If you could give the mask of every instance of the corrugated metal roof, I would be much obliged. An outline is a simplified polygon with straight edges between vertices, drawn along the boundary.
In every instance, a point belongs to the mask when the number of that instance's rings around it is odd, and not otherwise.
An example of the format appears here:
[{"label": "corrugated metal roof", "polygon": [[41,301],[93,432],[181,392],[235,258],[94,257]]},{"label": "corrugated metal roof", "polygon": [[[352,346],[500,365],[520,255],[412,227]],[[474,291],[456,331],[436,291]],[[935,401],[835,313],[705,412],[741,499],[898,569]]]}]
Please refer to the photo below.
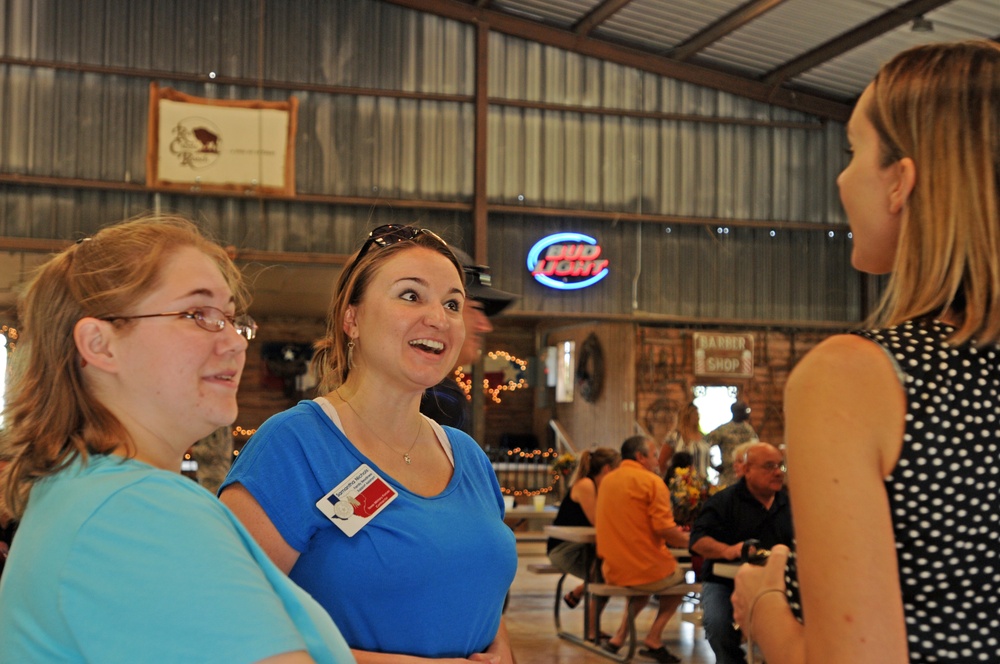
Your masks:
[{"label": "corrugated metal roof", "polygon": [[[605,15],[601,12],[608,3],[591,0],[464,0],[465,4],[481,7],[483,19],[505,15],[525,19],[570,35],[635,48],[666,60],[736,75],[752,83],[764,82],[768,74],[822,48],[823,57],[774,84],[847,104],[858,97],[882,62],[905,48],[922,43],[981,38],[1000,40],[1000,0],[701,0],[630,0]],[[687,42],[720,21],[729,27],[707,38],[707,42],[687,53]],[[913,32],[912,21],[917,15],[932,21],[933,32]],[[447,15],[446,5],[455,5],[454,0],[441,0],[442,11]],[[421,3],[434,11],[436,1]],[[409,0],[386,0],[406,5]],[[684,57],[675,55],[679,46]],[[595,20],[592,11],[601,14]]]}]

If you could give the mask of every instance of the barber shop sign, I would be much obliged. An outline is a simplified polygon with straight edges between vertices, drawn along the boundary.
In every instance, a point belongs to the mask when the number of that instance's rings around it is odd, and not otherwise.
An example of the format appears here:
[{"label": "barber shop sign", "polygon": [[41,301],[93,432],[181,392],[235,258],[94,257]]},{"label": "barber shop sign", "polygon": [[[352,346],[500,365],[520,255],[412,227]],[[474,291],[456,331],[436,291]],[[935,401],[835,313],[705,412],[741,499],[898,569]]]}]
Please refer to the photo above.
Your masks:
[{"label": "barber shop sign", "polygon": [[734,378],[749,378],[753,376],[753,361],[754,335],[748,334],[693,333],[694,371],[697,376],[714,376]]},{"label": "barber shop sign", "polygon": [[607,276],[609,261],[602,257],[602,248],[594,238],[580,233],[567,232],[550,235],[538,241],[530,250],[527,259],[527,266],[533,277],[540,283],[548,287],[561,290],[573,290],[585,288],[594,284]]}]

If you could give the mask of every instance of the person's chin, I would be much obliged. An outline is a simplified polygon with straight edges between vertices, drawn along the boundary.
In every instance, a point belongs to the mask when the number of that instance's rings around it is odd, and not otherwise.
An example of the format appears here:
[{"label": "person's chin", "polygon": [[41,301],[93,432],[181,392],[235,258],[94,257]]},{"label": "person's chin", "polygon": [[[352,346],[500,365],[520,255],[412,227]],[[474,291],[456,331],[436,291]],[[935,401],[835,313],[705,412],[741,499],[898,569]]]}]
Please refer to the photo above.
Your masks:
[{"label": "person's chin", "polygon": [[230,427],[236,421],[238,414],[238,405],[234,403],[224,408],[221,408],[216,412],[211,413],[207,420],[212,426],[211,432],[223,427]]}]

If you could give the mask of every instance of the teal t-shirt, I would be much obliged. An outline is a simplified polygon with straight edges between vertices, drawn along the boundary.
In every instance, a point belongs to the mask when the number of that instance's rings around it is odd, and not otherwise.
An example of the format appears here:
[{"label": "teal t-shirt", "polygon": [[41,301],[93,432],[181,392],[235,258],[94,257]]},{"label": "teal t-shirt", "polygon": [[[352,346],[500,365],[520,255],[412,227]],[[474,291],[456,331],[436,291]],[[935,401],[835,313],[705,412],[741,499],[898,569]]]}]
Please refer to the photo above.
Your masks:
[{"label": "teal t-shirt", "polygon": [[337,664],[355,662],[345,641],[325,611],[311,597],[287,578],[268,558],[227,507],[190,479],[134,460],[98,455],[39,482],[32,491],[0,584],[0,662],[212,662],[254,662],[280,653],[305,650],[318,662]]}]

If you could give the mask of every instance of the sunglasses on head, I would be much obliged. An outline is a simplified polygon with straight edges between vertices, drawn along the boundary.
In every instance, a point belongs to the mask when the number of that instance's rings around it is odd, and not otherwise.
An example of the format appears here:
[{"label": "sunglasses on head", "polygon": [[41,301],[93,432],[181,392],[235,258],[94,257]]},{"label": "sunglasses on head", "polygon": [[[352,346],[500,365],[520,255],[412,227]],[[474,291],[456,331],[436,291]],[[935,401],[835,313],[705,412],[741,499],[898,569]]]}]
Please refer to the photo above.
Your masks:
[{"label": "sunglasses on head", "polygon": [[362,259],[369,251],[374,244],[380,247],[387,247],[402,242],[415,240],[418,236],[426,234],[439,241],[442,245],[447,246],[446,242],[431,230],[404,225],[388,224],[373,229],[359,251],[357,255],[347,269],[344,282],[346,284],[348,278]]}]

